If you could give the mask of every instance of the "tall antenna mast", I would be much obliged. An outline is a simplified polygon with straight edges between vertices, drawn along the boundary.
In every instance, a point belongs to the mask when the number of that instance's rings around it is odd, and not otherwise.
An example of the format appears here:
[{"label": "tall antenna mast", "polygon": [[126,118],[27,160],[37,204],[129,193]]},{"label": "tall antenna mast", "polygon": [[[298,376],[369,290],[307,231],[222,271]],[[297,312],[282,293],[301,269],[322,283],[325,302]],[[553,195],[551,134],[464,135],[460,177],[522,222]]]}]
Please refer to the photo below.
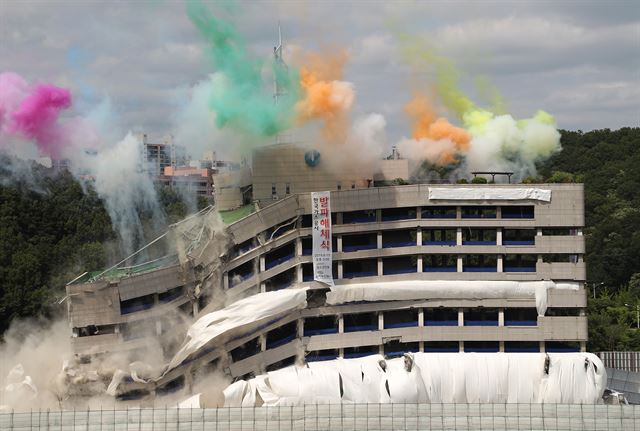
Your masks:
[{"label": "tall antenna mast", "polygon": [[282,79],[282,74],[286,74],[288,69],[286,64],[283,59],[282,54],[283,47],[282,40],[280,23],[278,21],[278,45],[274,47],[274,58],[275,62],[274,75],[274,102],[277,104],[280,97],[286,94],[283,87],[278,80]]},{"label": "tall antenna mast", "polygon": [[[283,46],[280,23],[278,21],[278,44],[274,48],[274,91],[273,98],[276,105],[282,97],[286,97],[287,93],[286,89],[287,87],[285,82],[284,86],[282,81],[288,79],[288,68],[283,59]],[[276,143],[285,143],[291,140],[287,134],[279,133],[275,136]]]}]

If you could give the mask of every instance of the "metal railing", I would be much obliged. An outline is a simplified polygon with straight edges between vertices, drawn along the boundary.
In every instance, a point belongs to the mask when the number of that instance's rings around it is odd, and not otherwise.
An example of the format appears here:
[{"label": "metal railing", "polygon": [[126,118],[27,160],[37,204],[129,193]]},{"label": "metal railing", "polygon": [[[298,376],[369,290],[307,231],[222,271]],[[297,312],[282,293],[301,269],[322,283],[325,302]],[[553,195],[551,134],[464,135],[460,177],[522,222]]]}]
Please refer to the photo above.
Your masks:
[{"label": "metal railing", "polygon": [[167,408],[115,410],[35,411],[23,413],[13,412],[0,413],[0,429],[8,431],[44,430],[75,431],[118,431],[149,430],[157,431],[226,430],[314,430],[507,430],[620,430],[631,431],[640,429],[640,405],[520,404],[325,404],[319,405],[203,409],[179,408]]}]

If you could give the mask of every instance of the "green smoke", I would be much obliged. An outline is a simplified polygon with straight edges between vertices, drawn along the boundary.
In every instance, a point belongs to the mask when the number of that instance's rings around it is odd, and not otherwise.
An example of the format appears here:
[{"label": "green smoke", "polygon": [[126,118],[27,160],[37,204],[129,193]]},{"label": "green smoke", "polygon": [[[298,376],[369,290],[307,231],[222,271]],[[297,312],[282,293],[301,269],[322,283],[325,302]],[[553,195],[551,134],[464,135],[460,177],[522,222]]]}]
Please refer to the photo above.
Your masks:
[{"label": "green smoke", "polygon": [[[216,127],[221,128],[231,128],[237,131],[263,137],[272,136],[291,126],[295,118],[294,110],[299,81],[294,73],[271,62],[274,75],[289,96],[280,98],[276,104],[273,98],[273,86],[264,82],[262,72],[265,62],[251,57],[248,52],[244,40],[233,23],[215,16],[201,1],[188,1],[187,6],[188,17],[208,43],[206,53],[215,67],[214,86],[209,105],[216,115]],[[232,14],[234,8],[227,8]]]}]

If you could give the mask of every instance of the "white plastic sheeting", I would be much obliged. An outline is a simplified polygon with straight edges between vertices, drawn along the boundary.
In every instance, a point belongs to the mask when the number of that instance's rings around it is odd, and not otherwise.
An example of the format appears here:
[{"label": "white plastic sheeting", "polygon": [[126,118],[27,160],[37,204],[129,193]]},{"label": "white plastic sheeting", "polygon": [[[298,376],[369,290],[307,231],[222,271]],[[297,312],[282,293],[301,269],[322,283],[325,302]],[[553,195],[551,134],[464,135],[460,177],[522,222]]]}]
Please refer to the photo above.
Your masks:
[{"label": "white plastic sheeting", "polygon": [[519,188],[487,187],[445,187],[438,188],[434,187],[430,187],[428,196],[430,200],[480,200],[484,201],[493,200],[534,200],[546,202],[551,202],[551,190],[535,188]]},{"label": "white plastic sheeting", "polygon": [[389,301],[431,299],[493,299],[508,298],[521,299],[535,298],[537,311],[541,317],[545,314],[547,307],[547,289],[561,289],[578,290],[580,284],[576,282],[558,283],[551,281],[488,281],[466,280],[412,280],[410,281],[399,281],[362,283],[334,286],[327,295],[327,303],[331,305],[363,301]]},{"label": "white plastic sheeting", "polygon": [[601,402],[607,379],[605,368],[598,357],[589,353],[416,353],[385,361],[379,354],[357,359],[340,359],[311,363],[304,367],[291,366],[245,381],[239,381],[231,385],[224,391],[226,407],[251,406],[270,406],[343,403],[562,403],[594,404]]},{"label": "white plastic sheeting", "polygon": [[196,321],[188,330],[186,340],[181,348],[171,360],[165,373],[179,365],[191,355],[209,343],[215,340],[222,342],[233,335],[237,335],[241,332],[248,332],[263,324],[268,320],[306,306],[306,289],[284,289],[278,291],[262,293],[250,296],[234,303],[220,310],[206,314]]}]

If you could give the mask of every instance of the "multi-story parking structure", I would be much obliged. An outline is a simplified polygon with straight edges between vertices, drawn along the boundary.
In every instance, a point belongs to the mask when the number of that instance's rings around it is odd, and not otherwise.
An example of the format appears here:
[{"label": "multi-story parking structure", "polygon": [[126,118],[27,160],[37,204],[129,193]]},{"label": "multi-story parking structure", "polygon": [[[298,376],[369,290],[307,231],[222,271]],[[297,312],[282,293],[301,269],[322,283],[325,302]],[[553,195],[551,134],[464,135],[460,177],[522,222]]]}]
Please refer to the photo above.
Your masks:
[{"label": "multi-story parking structure", "polygon": [[[438,298],[428,294],[422,299],[363,302],[328,305],[326,301],[327,285],[313,281],[310,193],[291,194],[225,227],[227,241],[219,264],[218,279],[211,288],[224,292],[226,303],[261,292],[308,287],[306,307],[264,324],[254,330],[198,352],[152,384],[129,383],[122,389],[143,395],[149,392],[161,393],[189,385],[199,369],[216,366],[232,377],[245,377],[285,366],[303,358],[309,361],[380,353],[392,357],[410,351],[439,352],[545,352],[584,351],[587,337],[584,249],[583,185],[579,184],[539,184],[534,187],[552,192],[550,201],[511,198],[483,200],[473,198],[429,199],[429,189],[435,187],[455,193],[460,186],[423,184],[335,191],[331,193],[333,256],[333,274],[336,287],[382,282],[447,281],[464,282],[543,281],[575,284],[577,289],[549,289],[546,313],[539,315],[534,297],[484,297],[480,295]],[[170,309],[200,315],[213,307],[206,302],[217,296],[194,295],[201,283],[206,253],[200,253],[200,258],[112,281],[68,285],[75,350],[84,353],[118,349],[135,350],[142,341],[134,327],[149,328],[162,336],[176,337],[171,328],[162,323]],[[465,185],[464,187],[518,192],[529,185]]]}]

